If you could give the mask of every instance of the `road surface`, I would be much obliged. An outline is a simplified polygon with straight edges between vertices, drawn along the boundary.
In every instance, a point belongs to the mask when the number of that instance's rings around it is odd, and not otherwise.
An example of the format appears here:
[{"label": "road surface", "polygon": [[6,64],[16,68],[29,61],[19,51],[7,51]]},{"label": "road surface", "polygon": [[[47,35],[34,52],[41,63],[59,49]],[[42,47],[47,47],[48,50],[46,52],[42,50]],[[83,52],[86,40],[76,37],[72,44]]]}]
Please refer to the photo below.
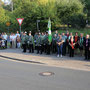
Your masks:
[{"label": "road surface", "polygon": [[[88,71],[82,71],[78,70],[66,69],[58,67],[52,67],[46,66],[35,64],[26,63],[16,62],[11,61],[3,59],[4,58],[0,58],[0,90],[90,90],[90,72]],[[55,74],[51,76],[42,76],[38,73],[44,72],[48,72],[47,71],[53,72]]]}]

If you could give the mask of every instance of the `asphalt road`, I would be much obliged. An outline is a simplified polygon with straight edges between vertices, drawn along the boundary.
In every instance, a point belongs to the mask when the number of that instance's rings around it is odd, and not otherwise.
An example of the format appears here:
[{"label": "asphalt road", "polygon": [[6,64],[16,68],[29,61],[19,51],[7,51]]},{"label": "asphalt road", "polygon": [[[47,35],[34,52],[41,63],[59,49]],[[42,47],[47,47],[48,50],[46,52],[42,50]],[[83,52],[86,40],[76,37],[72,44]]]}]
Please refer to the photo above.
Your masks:
[{"label": "asphalt road", "polygon": [[[77,70],[65,69],[63,68],[51,67],[40,65],[24,63],[16,62],[9,61],[4,59],[0,58],[0,90],[90,90],[90,72]],[[48,76],[40,76],[39,73],[47,71],[54,72],[55,74],[56,75]]]}]

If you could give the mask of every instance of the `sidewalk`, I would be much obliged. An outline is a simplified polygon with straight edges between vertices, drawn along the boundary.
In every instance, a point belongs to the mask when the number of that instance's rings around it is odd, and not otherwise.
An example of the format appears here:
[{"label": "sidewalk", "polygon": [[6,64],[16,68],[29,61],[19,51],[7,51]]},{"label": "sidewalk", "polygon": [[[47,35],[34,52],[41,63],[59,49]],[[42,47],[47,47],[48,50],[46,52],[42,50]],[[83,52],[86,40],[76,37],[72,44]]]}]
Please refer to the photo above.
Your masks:
[{"label": "sidewalk", "polygon": [[[42,55],[34,53],[22,53],[22,49],[7,49],[3,50],[0,50],[0,55],[5,56],[11,58],[23,60],[30,61],[39,62],[44,64],[41,65],[45,65],[59,67],[72,69],[81,70],[90,71],[90,61],[86,61],[85,62],[84,57],[75,56],[74,58],[71,58],[67,56],[63,56],[62,58],[59,57],[58,59],[55,54],[49,55],[42,54]],[[0,58],[2,58],[1,56]]]}]

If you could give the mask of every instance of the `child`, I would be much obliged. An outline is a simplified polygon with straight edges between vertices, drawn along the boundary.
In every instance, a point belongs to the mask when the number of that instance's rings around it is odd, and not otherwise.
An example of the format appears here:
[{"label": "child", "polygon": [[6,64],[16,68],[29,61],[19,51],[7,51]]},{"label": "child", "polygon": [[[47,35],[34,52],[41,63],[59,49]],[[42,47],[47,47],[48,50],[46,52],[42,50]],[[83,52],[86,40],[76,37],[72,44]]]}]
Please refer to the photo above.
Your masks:
[{"label": "child", "polygon": [[16,39],[17,41],[17,48],[20,48],[20,40],[21,42],[20,37],[18,34]]}]

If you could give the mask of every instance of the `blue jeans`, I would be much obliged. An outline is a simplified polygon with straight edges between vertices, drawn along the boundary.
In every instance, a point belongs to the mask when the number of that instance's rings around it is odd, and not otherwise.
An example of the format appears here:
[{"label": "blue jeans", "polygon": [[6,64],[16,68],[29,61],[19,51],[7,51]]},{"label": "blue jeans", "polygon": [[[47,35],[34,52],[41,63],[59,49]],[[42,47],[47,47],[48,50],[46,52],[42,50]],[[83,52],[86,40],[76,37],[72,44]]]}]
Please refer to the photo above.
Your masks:
[{"label": "blue jeans", "polygon": [[60,55],[60,52],[62,56],[62,53],[63,45],[59,45],[61,46],[57,45],[58,54]]}]

